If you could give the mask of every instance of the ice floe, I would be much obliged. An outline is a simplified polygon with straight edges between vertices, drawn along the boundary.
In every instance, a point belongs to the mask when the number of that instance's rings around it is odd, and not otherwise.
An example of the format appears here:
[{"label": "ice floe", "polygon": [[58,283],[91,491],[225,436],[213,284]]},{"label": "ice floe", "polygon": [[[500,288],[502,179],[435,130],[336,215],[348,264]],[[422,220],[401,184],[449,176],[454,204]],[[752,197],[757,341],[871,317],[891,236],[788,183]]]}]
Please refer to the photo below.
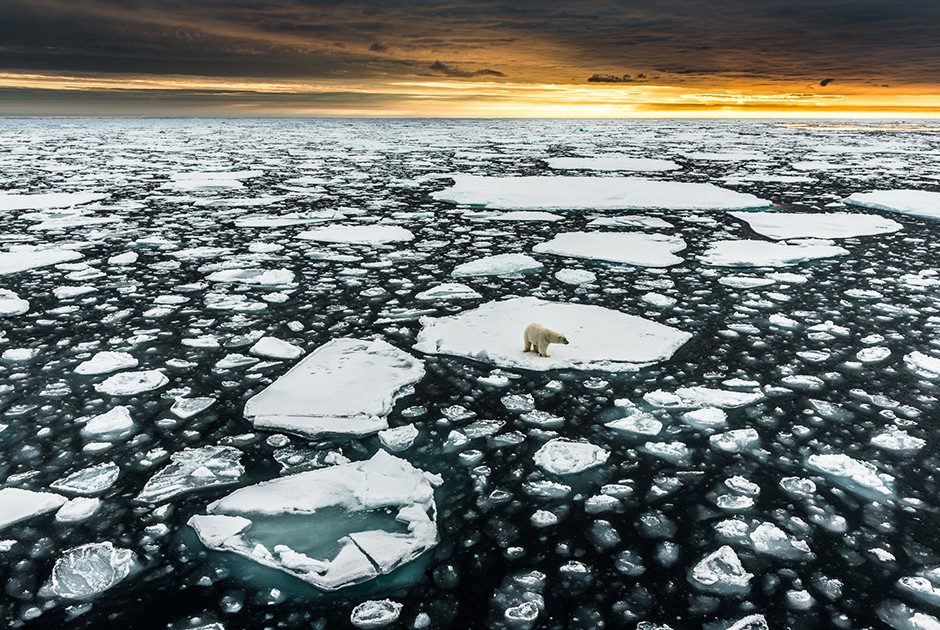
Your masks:
[{"label": "ice floe", "polygon": [[111,376],[102,382],[95,385],[95,389],[101,393],[116,396],[130,396],[161,388],[169,382],[168,378],[161,370],[146,370],[135,372],[122,372]]},{"label": "ice floe", "polygon": [[439,301],[456,300],[477,299],[481,297],[479,293],[467,285],[459,283],[443,283],[419,293],[415,295],[415,299],[423,301]]},{"label": "ice floe", "polygon": [[609,452],[596,445],[584,442],[578,442],[560,438],[556,438],[548,442],[538,449],[534,456],[534,463],[545,471],[557,475],[575,474],[604,464],[609,456]]},{"label": "ice floe", "polygon": [[408,387],[423,377],[424,367],[421,361],[381,340],[336,339],[317,348],[264,390],[246,402],[244,414],[257,428],[281,430],[313,438],[322,435],[346,435],[363,436],[388,428],[387,417],[398,398],[406,392]]},{"label": "ice floe", "polygon": [[63,249],[39,249],[28,247],[16,247],[7,252],[0,253],[0,276],[58,264],[83,258],[82,254],[76,251]]},{"label": "ice floe", "polygon": [[888,474],[880,472],[875,466],[868,462],[857,460],[845,454],[815,454],[808,457],[806,463],[809,468],[822,474],[841,487],[871,500],[882,502],[888,502],[895,497],[894,486],[894,478]]},{"label": "ice floe", "polygon": [[436,509],[431,481],[427,475],[404,460],[380,450],[371,459],[296,474],[240,489],[209,505],[205,515],[195,515],[188,521],[204,544],[211,548],[233,552],[260,563],[289,573],[321,589],[331,591],[375,578],[409,562],[437,544]]},{"label": "ice floe", "polygon": [[111,588],[138,570],[140,565],[133,551],[116,547],[110,542],[101,542],[82,545],[65,551],[55,562],[49,581],[42,590],[56,597],[73,600],[82,600],[91,598]]},{"label": "ice floe", "polygon": [[795,213],[773,212],[730,212],[732,216],[748,224],[752,230],[763,236],[776,240],[782,240],[806,238],[835,239],[893,233],[902,229],[902,225],[892,220],[878,215],[843,213]]},{"label": "ice floe", "polygon": [[[415,349],[430,354],[447,354],[466,357],[502,366],[542,371],[563,368],[614,371],[634,370],[639,366],[667,359],[692,336],[688,333],[642,318],[599,306],[553,302],[527,297],[490,302],[456,315],[438,318],[422,317]],[[570,345],[552,345],[550,357],[539,357],[536,353],[523,353],[523,330],[531,322],[537,322],[567,336]],[[610,330],[618,331],[617,335],[609,335]]]},{"label": "ice floe", "polygon": [[744,596],[750,592],[750,580],[754,575],[745,571],[738,556],[730,546],[725,545],[704,558],[692,568],[689,574],[689,581],[696,587],[704,591],[720,595],[731,596]]},{"label": "ice floe", "polygon": [[274,337],[264,336],[257,340],[249,349],[249,354],[259,357],[264,358],[280,360],[291,360],[303,355],[303,349],[298,346]]},{"label": "ice floe", "polygon": [[771,203],[749,194],[740,193],[709,184],[672,182],[628,177],[582,177],[548,176],[498,177],[459,174],[453,176],[454,186],[431,194],[434,199],[473,206],[512,210],[533,210],[690,209],[727,210],[769,207]]},{"label": "ice floe", "polygon": [[344,225],[342,226],[329,226],[301,232],[295,237],[299,239],[330,243],[369,244],[380,244],[410,241],[414,239],[414,234],[405,228],[394,225]]},{"label": "ice floe", "polygon": [[350,621],[354,627],[366,629],[378,628],[386,626],[397,621],[400,615],[403,605],[388,599],[382,600],[371,600],[363,602],[354,607],[350,614]]},{"label": "ice floe", "polygon": [[904,362],[907,368],[919,376],[926,379],[933,380],[940,379],[940,358],[928,355],[918,351],[914,351],[904,356]]},{"label": "ice floe", "polygon": [[897,189],[895,190],[885,190],[862,193],[855,193],[844,199],[845,203],[880,210],[928,218],[940,218],[940,192],[905,189]]},{"label": "ice floe", "polygon": [[720,240],[712,243],[700,258],[703,264],[711,266],[746,267],[782,267],[795,265],[809,261],[839,256],[848,255],[849,251],[841,247],[827,244],[811,243],[787,244],[753,240]]},{"label": "ice floe", "polygon": [[722,409],[735,408],[750,405],[765,399],[765,394],[761,392],[753,392],[724,390],[700,386],[691,386],[677,389],[673,392],[658,390],[644,394],[644,401],[651,405],[662,408],[679,409],[699,409],[711,407]]},{"label": "ice floe", "polygon": [[543,268],[542,264],[533,258],[524,254],[511,253],[488,256],[458,265],[453,271],[451,275],[457,277],[462,277],[486,275],[502,275],[537,271]]},{"label": "ice floe", "polygon": [[463,218],[476,221],[539,221],[552,222],[563,220],[563,216],[553,213],[537,211],[521,211],[499,212],[481,211],[479,212],[467,212],[462,215]]},{"label": "ice floe", "polygon": [[640,158],[617,154],[609,154],[592,157],[568,157],[550,158],[546,160],[550,168],[558,170],[583,170],[652,172],[676,170],[682,167],[670,160],[647,158]]},{"label": "ice floe", "polygon": [[28,301],[20,298],[16,293],[7,289],[0,288],[0,317],[5,317],[19,315],[27,312],[30,306]]},{"label": "ice floe", "polygon": [[551,240],[535,245],[532,251],[538,253],[550,253],[565,256],[647,267],[665,267],[681,263],[683,259],[673,254],[686,248],[686,242],[679,237],[660,234],[653,234],[626,232],[570,232],[556,234]]},{"label": "ice floe", "polygon": [[96,375],[134,368],[138,366],[138,360],[128,353],[124,352],[103,351],[95,354],[92,358],[82,362],[74,369],[75,373],[83,375]]},{"label": "ice floe", "polygon": [[243,452],[233,447],[227,446],[205,446],[196,448],[188,448],[171,455],[172,462],[162,469],[149,479],[137,497],[137,501],[145,503],[160,503],[180,494],[207,488],[237,483],[244,472],[244,466],[239,462]]},{"label": "ice floe", "polygon": [[34,210],[72,207],[104,199],[111,196],[107,193],[82,192],[74,193],[57,193],[0,194],[0,211],[19,210]]},{"label": "ice floe", "polygon": [[81,434],[86,437],[98,440],[109,440],[125,436],[133,431],[135,426],[127,407],[119,405],[104,413],[93,417],[82,427]]},{"label": "ice floe", "polygon": [[61,495],[49,492],[40,492],[11,487],[0,488],[0,529],[19,522],[57,509],[68,500]]}]

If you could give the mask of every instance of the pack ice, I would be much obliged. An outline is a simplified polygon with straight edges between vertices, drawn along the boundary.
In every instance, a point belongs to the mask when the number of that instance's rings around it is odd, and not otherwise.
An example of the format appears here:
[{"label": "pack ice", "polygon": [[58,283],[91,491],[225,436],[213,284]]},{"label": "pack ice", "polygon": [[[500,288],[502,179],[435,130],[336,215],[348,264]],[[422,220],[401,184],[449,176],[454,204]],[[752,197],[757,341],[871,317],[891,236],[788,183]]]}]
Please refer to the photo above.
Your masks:
[{"label": "pack ice", "polygon": [[901,230],[903,226],[895,221],[876,215],[844,213],[794,213],[772,212],[730,212],[732,216],[748,224],[752,230],[763,236],[776,240],[782,240],[804,238],[818,238],[822,239],[845,238],[891,233]]},{"label": "pack ice", "polygon": [[809,242],[794,244],[773,243],[765,241],[751,240],[720,240],[711,244],[701,257],[702,264],[710,266],[747,267],[782,267],[795,265],[812,260],[848,255],[849,251],[839,246]]},{"label": "pack ice", "polygon": [[371,459],[296,474],[240,489],[209,505],[206,514],[193,516],[188,521],[204,544],[211,548],[235,553],[270,567],[284,571],[324,590],[331,591],[372,579],[406,564],[437,544],[436,509],[432,484],[439,481],[403,460],[380,450]]},{"label": "pack ice", "polygon": [[844,200],[845,203],[878,210],[894,212],[928,218],[940,218],[940,192],[935,192],[907,189],[895,189],[860,193],[854,193]]},{"label": "pack ice", "polygon": [[736,192],[710,184],[662,181],[630,177],[582,177],[548,176],[498,177],[457,174],[452,176],[455,184],[450,188],[432,193],[431,197],[438,200],[480,207],[511,210],[573,210],[652,209],[721,210],[759,208],[772,206],[770,202],[749,194]]},{"label": "pack ice", "polygon": [[132,551],[127,549],[117,548],[110,542],[87,544],[67,550],[56,561],[49,580],[40,593],[75,600],[82,600],[91,598],[111,588],[129,576],[139,568],[139,564]]},{"label": "pack ice", "polygon": [[387,417],[399,397],[425,374],[423,362],[381,340],[362,340],[345,338],[333,340],[316,349],[268,387],[247,401],[244,411],[245,416],[258,428],[280,430],[312,438],[327,435],[365,436],[387,428]]},{"label": "pack ice", "polygon": [[[614,372],[634,370],[640,366],[667,359],[683,344],[691,338],[691,334],[639,317],[599,306],[545,301],[534,297],[516,298],[488,303],[453,316],[421,318],[422,328],[413,347],[423,353],[455,355],[492,363],[502,367],[521,368],[540,371],[563,368],[597,370]],[[570,345],[550,345],[548,358],[523,352],[523,330],[534,321],[567,336]]]},{"label": "pack ice", "polygon": [[684,260],[673,253],[685,249],[685,240],[675,236],[626,232],[569,232],[556,234],[551,240],[533,246],[533,252],[552,254],[646,267],[663,267],[679,264]]}]

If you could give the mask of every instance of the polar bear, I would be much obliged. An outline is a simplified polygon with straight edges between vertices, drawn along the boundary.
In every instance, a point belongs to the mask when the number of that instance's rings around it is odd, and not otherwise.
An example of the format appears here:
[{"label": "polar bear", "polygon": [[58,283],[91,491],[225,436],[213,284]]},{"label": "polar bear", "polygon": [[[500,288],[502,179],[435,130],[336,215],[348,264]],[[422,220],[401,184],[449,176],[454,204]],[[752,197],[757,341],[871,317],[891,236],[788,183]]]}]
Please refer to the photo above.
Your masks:
[{"label": "polar bear", "polygon": [[550,343],[563,344],[569,343],[565,336],[559,333],[549,329],[537,323],[531,323],[525,328],[524,335],[524,341],[525,343],[524,352],[535,351],[539,356],[548,357],[547,353],[547,349]]}]

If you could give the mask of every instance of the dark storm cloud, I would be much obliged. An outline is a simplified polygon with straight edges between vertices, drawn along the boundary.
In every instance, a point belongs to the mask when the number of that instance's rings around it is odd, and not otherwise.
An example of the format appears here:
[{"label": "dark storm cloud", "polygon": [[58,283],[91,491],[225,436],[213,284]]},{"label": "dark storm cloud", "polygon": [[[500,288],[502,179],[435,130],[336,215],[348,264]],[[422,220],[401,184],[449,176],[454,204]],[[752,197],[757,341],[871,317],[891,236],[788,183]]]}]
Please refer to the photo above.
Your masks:
[{"label": "dark storm cloud", "polygon": [[[509,3],[493,0],[420,0],[411,3],[394,0],[4,0],[0,22],[0,63],[4,69],[101,72],[189,73],[215,76],[328,77],[413,76],[423,73],[436,59],[456,73],[438,70],[447,76],[503,76],[511,66],[513,80],[586,82],[588,77],[657,72],[661,81],[751,77],[819,83],[818,75],[879,82],[940,84],[940,3],[935,0],[721,0],[663,0],[647,3],[600,0],[589,4],[573,0],[547,0],[537,3]],[[481,66],[490,71],[482,74],[464,68]]]},{"label": "dark storm cloud", "polygon": [[496,76],[501,77],[506,75],[504,73],[487,68],[471,71],[462,70],[458,68],[445,64],[438,60],[429,66],[430,70],[435,73],[442,74],[449,77],[461,77]]},{"label": "dark storm cloud", "polygon": [[818,84],[823,87],[824,87],[828,85],[834,81],[834,79],[830,78],[828,78],[823,80]]}]

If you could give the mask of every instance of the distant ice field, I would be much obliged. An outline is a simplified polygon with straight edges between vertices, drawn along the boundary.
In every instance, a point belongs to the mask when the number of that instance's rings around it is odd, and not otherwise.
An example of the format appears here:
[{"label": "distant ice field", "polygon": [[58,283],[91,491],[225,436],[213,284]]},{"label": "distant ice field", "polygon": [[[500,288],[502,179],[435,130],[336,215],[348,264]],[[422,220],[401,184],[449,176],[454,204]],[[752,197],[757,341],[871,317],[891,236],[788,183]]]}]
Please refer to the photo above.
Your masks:
[{"label": "distant ice field", "polygon": [[[545,628],[940,628],[940,427],[939,133],[778,125],[770,121],[620,120],[0,120],[0,627],[23,628]],[[544,357],[524,350],[523,330],[532,322],[559,333]]]}]

